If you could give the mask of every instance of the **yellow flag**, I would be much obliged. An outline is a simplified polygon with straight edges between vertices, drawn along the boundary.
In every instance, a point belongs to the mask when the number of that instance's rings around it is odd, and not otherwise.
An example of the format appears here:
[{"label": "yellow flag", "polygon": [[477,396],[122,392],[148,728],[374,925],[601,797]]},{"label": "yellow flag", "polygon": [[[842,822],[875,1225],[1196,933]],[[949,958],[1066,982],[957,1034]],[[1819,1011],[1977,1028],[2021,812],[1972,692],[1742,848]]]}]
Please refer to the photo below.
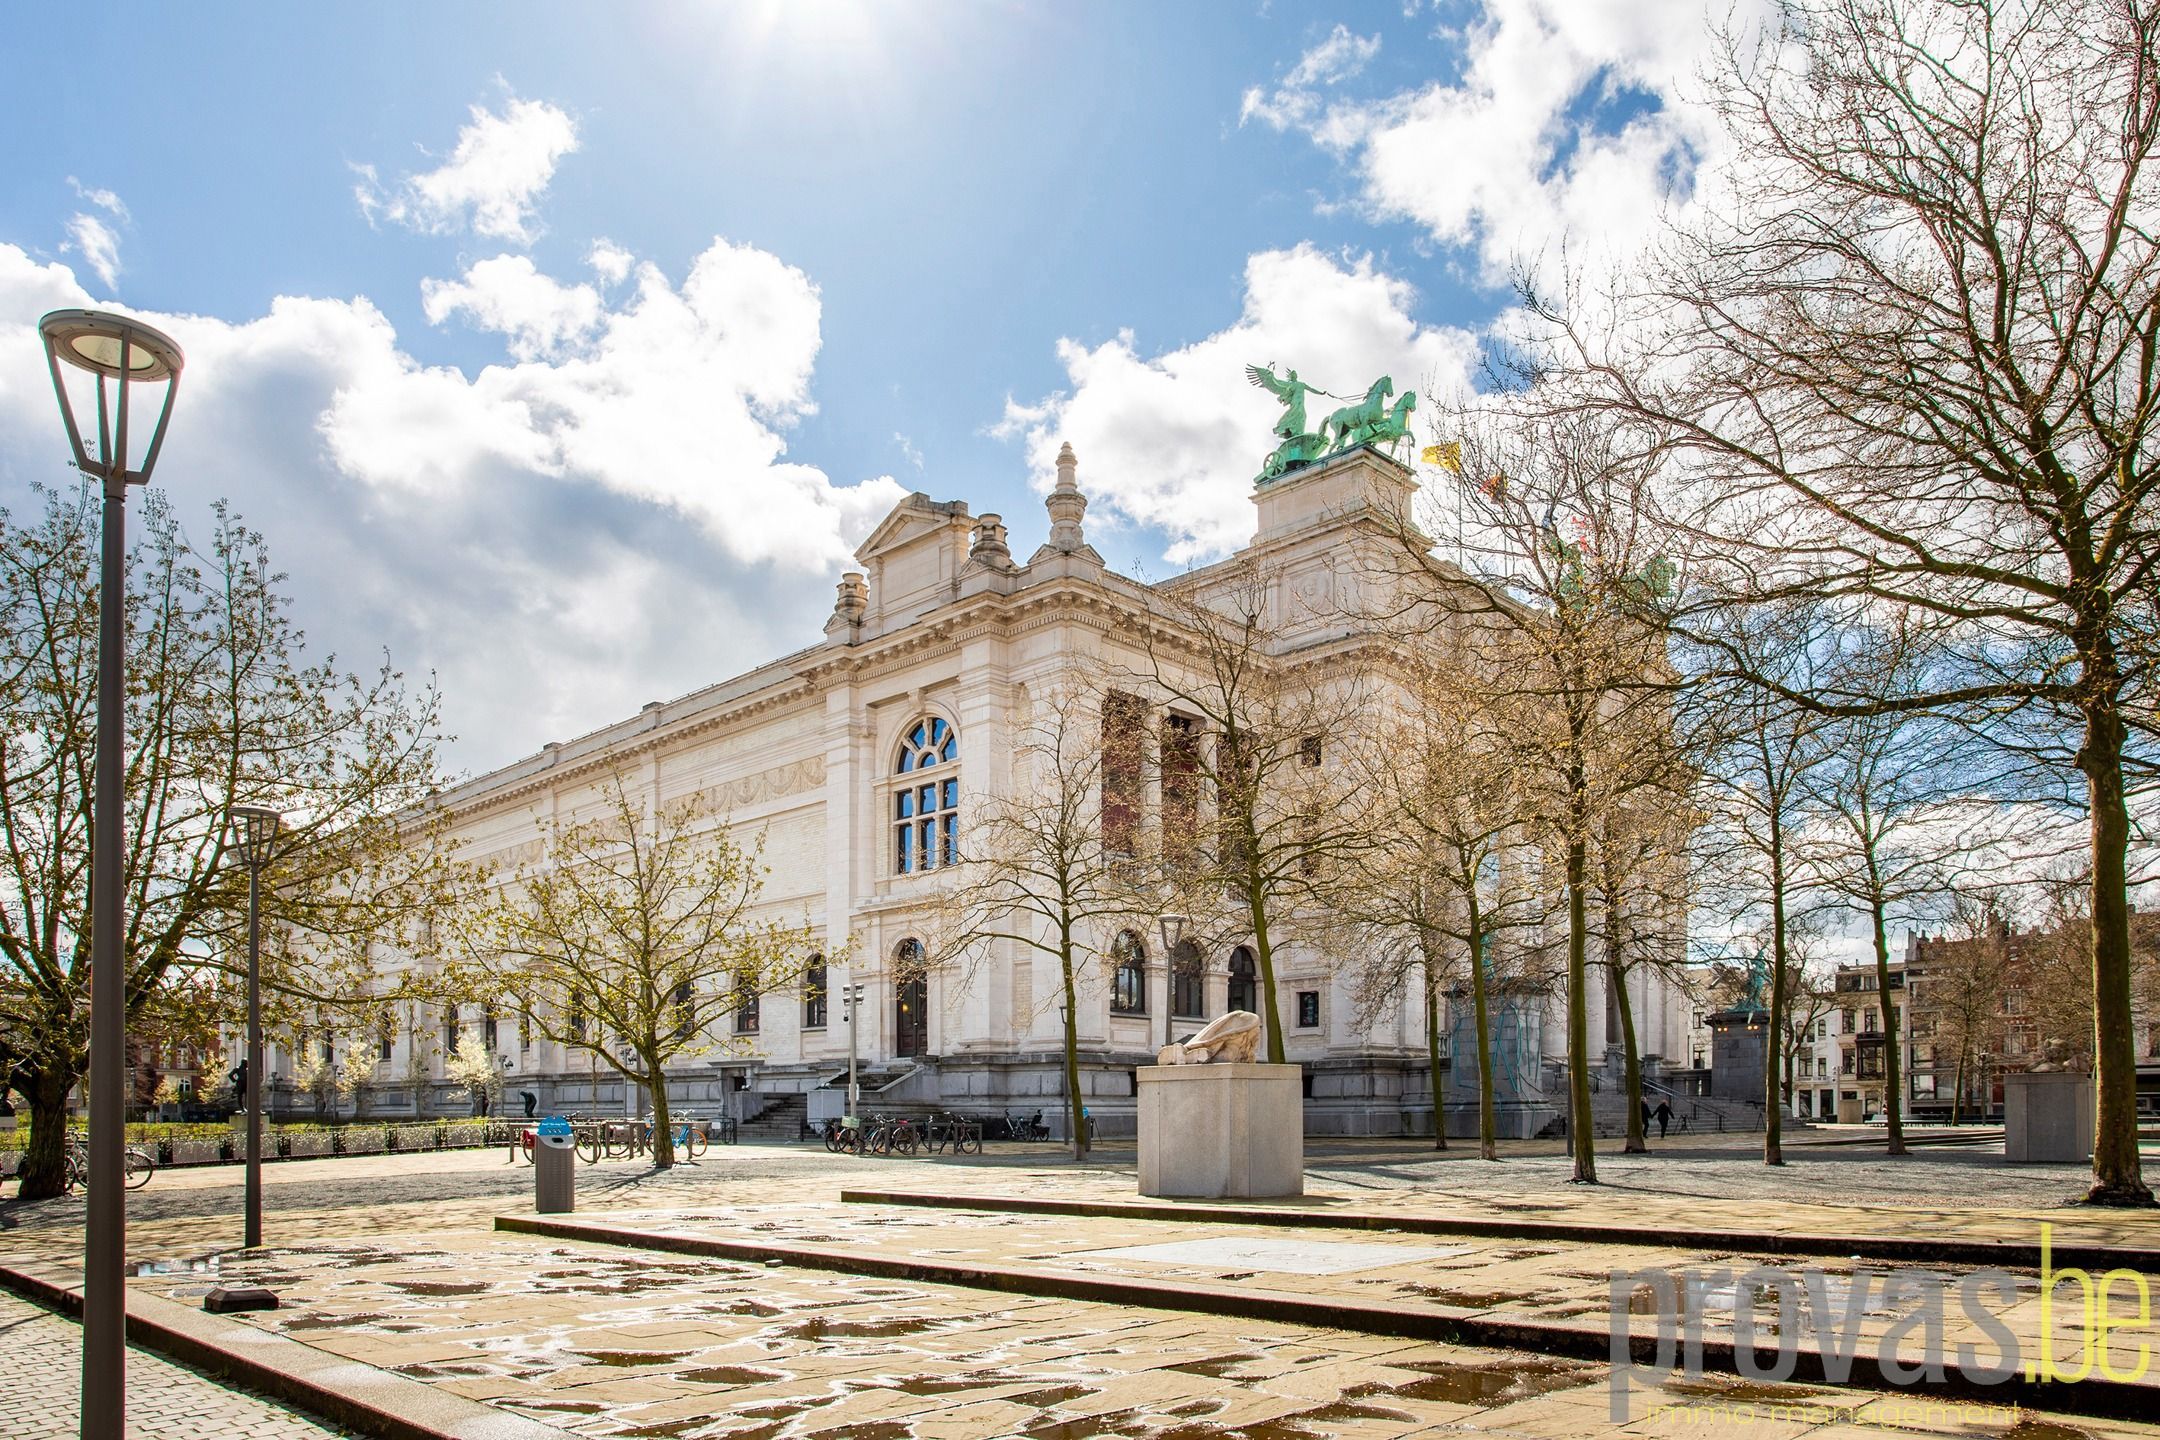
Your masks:
[{"label": "yellow flag", "polygon": [[1459,442],[1446,442],[1424,448],[1420,456],[1423,463],[1441,466],[1459,476],[1462,472]]}]

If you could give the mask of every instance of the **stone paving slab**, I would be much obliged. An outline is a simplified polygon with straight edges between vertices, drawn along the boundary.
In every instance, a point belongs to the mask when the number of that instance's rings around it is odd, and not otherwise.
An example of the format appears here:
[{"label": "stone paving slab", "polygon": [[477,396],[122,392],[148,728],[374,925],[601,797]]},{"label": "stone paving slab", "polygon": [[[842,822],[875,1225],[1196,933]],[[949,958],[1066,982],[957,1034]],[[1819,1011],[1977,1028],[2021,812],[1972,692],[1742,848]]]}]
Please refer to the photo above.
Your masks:
[{"label": "stone paving slab", "polygon": [[[1631,1417],[1613,1420],[1606,1365],[1219,1316],[1173,1314],[492,1234],[458,1234],[303,1245],[223,1262],[227,1278],[275,1285],[287,1304],[247,1323],[584,1435],[722,1440],[1090,1440],[1305,1440],[1496,1436],[1792,1435],[1844,1440],[1859,1433],[2041,1440],[2160,1440],[2160,1426],[2015,1414],[2003,1406],[1945,1404],[1817,1386],[1739,1386],[1712,1378],[1630,1386]],[[138,1276],[134,1285],[185,1299],[200,1274]]]},{"label": "stone paving slab", "polygon": [[[1371,1232],[1299,1232],[1308,1247],[1349,1249],[1357,1268],[1273,1267],[1253,1247],[1281,1239],[1262,1230],[1226,1228],[1212,1235],[1243,1254],[1235,1262],[1190,1252],[1196,1226],[1159,1227],[1182,1232],[1179,1259],[1149,1254],[1147,1220],[937,1213],[771,1206],[731,1215],[663,1213],[605,1219],[502,1217],[497,1226],[525,1233],[752,1262],[773,1258],[891,1280],[937,1281],[999,1292],[1213,1314],[1244,1313],[1279,1321],[1581,1357],[1610,1352],[1613,1272],[1648,1275],[1649,1285],[1630,1285],[1628,1325],[1647,1355],[1663,1312],[1699,1333],[1706,1366],[1736,1374],[1741,1286],[1761,1309],[1757,1323],[1774,1334],[1777,1310],[1753,1256],[1634,1246],[1476,1246],[1439,1258],[1406,1237],[1398,1264],[1377,1263]],[[2027,1361],[2051,1352],[2074,1374],[2088,1340],[2088,1321],[2070,1289],[2046,1326],[2037,1277],[2002,1275],[2003,1290],[1943,1296],[1943,1339],[1973,1347],[1969,1357],[1949,1348],[1938,1385],[2106,1414],[2160,1414],[2160,1377],[2148,1374],[2147,1358],[2160,1344],[2149,1303],[2153,1284],[2115,1286],[2101,1371],[2069,1392],[2018,1374],[2002,1385],[1967,1378],[2004,1357]],[[1848,1265],[1818,1268],[1798,1313],[1797,1358],[1802,1378],[1849,1373],[1856,1383],[1890,1387],[1880,1368],[1885,1356],[1917,1365],[1927,1329],[1915,1268]],[[1855,1337],[1850,1372],[1832,1369],[1821,1351],[1822,1335],[1844,1328]],[[1675,1276],[1661,1301],[1656,1276]],[[2044,1352],[2038,1338],[2050,1330],[2056,1338]],[[1915,1286],[1902,1295],[1889,1292],[1893,1282]]]},{"label": "stone paving slab", "polygon": [[[196,1372],[131,1346],[127,1358],[127,1422],[132,1440],[336,1440],[345,1433],[294,1413],[258,1396],[228,1388]],[[11,1295],[0,1293],[0,1354],[4,1354],[5,1400],[0,1402],[0,1431],[14,1440],[75,1440],[80,1426],[81,1331],[76,1323]]]}]

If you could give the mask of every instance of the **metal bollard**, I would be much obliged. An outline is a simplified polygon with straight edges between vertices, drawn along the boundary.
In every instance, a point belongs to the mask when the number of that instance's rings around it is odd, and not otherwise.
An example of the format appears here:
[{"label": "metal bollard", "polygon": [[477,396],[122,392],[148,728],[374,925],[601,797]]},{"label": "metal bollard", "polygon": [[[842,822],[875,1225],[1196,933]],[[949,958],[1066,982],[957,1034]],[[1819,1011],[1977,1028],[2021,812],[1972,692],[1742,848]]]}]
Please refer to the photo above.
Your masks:
[{"label": "metal bollard", "polygon": [[537,1143],[534,1150],[535,1196],[536,1214],[573,1213],[575,1206],[575,1163],[574,1138],[568,1121],[557,1115],[542,1119],[537,1127]]}]

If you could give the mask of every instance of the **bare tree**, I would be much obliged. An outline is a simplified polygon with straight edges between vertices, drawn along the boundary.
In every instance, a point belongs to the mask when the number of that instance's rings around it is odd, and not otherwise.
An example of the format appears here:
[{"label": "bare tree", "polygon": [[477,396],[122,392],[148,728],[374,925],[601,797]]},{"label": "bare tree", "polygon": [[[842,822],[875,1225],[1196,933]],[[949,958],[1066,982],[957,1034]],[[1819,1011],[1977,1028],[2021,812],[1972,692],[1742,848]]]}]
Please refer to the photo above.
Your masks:
[{"label": "bare tree", "polygon": [[1108,950],[1101,937],[1124,929],[1137,913],[1133,864],[1104,844],[1103,793],[1105,762],[1103,695],[1076,677],[1071,685],[1034,691],[1015,749],[1012,788],[971,798],[970,839],[948,889],[937,903],[945,915],[933,923],[942,956],[962,956],[994,941],[1019,946],[1055,960],[1058,967],[1068,1131],[1075,1161],[1086,1159],[1089,1144],[1076,1041],[1081,991],[1091,964],[1100,965]]},{"label": "bare tree", "polygon": [[[1198,835],[1198,803],[1184,807],[1190,829],[1166,820],[1158,874],[1165,893],[1182,896],[1204,928],[1238,929],[1252,938],[1269,1063],[1285,1061],[1274,958],[1286,923],[1304,911],[1310,935],[1321,936],[1331,871],[1374,845],[1370,768],[1349,758],[1367,739],[1371,713],[1361,672],[1386,646],[1366,656],[1338,651],[1316,657],[1294,652],[1292,598],[1255,562],[1241,557],[1183,582],[1154,589],[1141,635],[1149,668],[1135,679],[1199,725],[1182,757],[1196,789],[1213,795],[1213,841]],[[1105,825],[1117,829],[1119,804],[1105,797]],[[1223,904],[1228,896],[1229,924],[1209,915]]]},{"label": "bare tree", "polygon": [[1519,778],[1532,838],[1552,857],[1564,881],[1570,1138],[1575,1182],[1596,1182],[1586,1010],[1591,856],[1603,814],[1657,776],[1666,746],[1654,717],[1668,708],[1678,677],[1667,660],[1663,632],[1643,617],[1670,580],[1666,561],[1651,550],[1640,502],[1657,466],[1625,446],[1614,426],[1547,422],[1525,407],[1495,404],[1459,408],[1438,421],[1466,539],[1459,564],[1438,557],[1430,537],[1408,516],[1397,517],[1395,571],[1388,579],[1397,623],[1409,629],[1447,630],[1467,656],[1457,670],[1476,684],[1475,699],[1511,713],[1504,754]]},{"label": "bare tree", "polygon": [[1501,735],[1508,726],[1505,710],[1482,703],[1482,688],[1455,673],[1455,658],[1426,644],[1406,653],[1402,704],[1368,751],[1376,843],[1342,871],[1329,908],[1357,929],[1369,1007],[1400,1000],[1414,978],[1423,995],[1436,1149],[1447,1148],[1440,1063],[1441,999],[1451,984],[1471,997],[1476,1054],[1481,1159],[1498,1160],[1489,994],[1496,946],[1514,933],[1541,925],[1544,908],[1528,879],[1521,838],[1525,823]]},{"label": "bare tree", "polygon": [[2097,1108],[2092,1201],[2150,1205],[2138,1158],[2127,889],[2131,802],[2156,774],[2155,631],[2160,629],[2160,374],[2151,339],[2160,328],[2160,240],[2150,223],[2160,131],[2160,7],[2134,0],[1780,0],[1777,26],[1758,42],[1729,34],[1709,90],[1736,143],[1724,203],[1704,207],[1609,311],[1585,289],[1534,298],[1590,403],[1649,426],[1689,477],[1669,498],[1676,528],[1694,537],[1694,583],[1741,603],[1796,592],[1902,606],[1928,617],[1958,661],[1917,694],[1816,691],[1805,702],[1844,713],[1931,708],[1963,716],[2089,824],[2091,981],[2096,1018]]},{"label": "bare tree", "polygon": [[[1824,717],[1783,697],[1786,690],[1804,691],[1811,685],[1825,637],[1822,608],[1798,601],[1748,612],[1731,612],[1715,640],[1721,652],[1739,657],[1748,674],[1774,677],[1777,688],[1753,685],[1705,685],[1697,703],[1716,712],[1724,733],[1707,773],[1714,792],[1713,813],[1756,903],[1766,906],[1771,985],[1767,1035],[1783,1035],[1794,962],[1795,910],[1804,907],[1805,872],[1801,848],[1806,823],[1810,774],[1824,759],[1821,737]],[[1773,1056],[1765,1056],[1764,1163],[1782,1165],[1783,1078]]]},{"label": "bare tree", "polygon": [[604,784],[599,818],[544,827],[545,856],[521,873],[502,876],[498,890],[466,916],[455,937],[457,967],[474,996],[509,997],[545,1038],[587,1055],[653,1096],[655,1164],[662,1169],[673,1165],[666,1068],[675,1058],[741,1042],[720,1033],[721,1024],[767,993],[796,986],[818,948],[812,928],[761,915],[763,836],[746,849],[736,843],[725,820],[694,799],[648,812],[618,773]]},{"label": "bare tree", "polygon": [[[1822,730],[1825,759],[1805,776],[1815,822],[1803,846],[1812,880],[1867,920],[1878,990],[1883,996],[1887,1153],[1904,1156],[1904,1068],[1899,1009],[1893,1003],[1889,932],[1892,916],[1932,904],[1964,874],[1970,876],[1979,864],[1972,830],[1959,822],[1959,799],[1980,794],[1986,758],[1968,732],[1937,717],[1893,709],[1832,719]],[[1846,688],[1869,688],[1884,696],[1908,695],[1926,687],[1929,658],[1904,618],[1892,612],[1873,625],[1848,627]]]}]

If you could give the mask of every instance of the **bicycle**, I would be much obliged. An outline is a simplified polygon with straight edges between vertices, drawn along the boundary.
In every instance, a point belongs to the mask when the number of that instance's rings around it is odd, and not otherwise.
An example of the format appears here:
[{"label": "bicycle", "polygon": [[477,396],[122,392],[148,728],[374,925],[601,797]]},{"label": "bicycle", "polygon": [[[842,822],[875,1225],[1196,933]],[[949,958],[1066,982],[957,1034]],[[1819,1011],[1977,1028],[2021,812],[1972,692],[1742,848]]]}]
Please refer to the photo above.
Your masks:
[{"label": "bicycle", "polygon": [[[123,1182],[126,1189],[133,1190],[147,1186],[156,1169],[156,1161],[148,1152],[136,1147],[126,1147],[123,1151]],[[78,1188],[88,1191],[90,1163],[87,1142],[77,1140],[70,1143],[66,1166],[65,1191],[72,1194]]]}]

